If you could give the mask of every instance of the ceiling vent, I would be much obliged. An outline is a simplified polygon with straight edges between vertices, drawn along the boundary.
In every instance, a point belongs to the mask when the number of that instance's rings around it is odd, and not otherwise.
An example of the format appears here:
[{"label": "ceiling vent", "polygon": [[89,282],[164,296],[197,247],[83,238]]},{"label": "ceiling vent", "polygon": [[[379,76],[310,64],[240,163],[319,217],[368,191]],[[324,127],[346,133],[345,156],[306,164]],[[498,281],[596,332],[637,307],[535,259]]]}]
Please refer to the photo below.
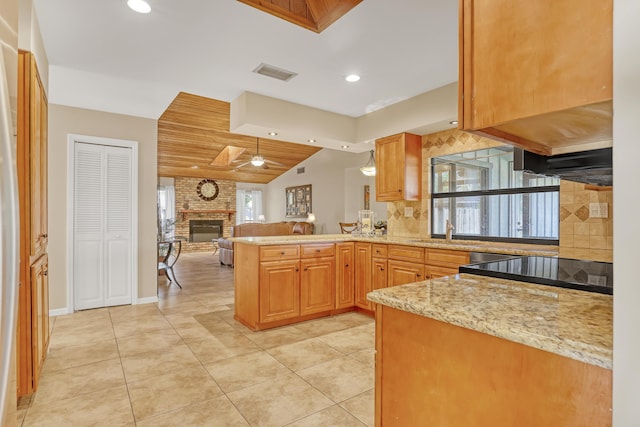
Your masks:
[{"label": "ceiling vent", "polygon": [[296,73],[264,63],[261,63],[258,67],[253,70],[253,72],[269,77],[277,79],[283,81],[289,81],[298,74]]}]

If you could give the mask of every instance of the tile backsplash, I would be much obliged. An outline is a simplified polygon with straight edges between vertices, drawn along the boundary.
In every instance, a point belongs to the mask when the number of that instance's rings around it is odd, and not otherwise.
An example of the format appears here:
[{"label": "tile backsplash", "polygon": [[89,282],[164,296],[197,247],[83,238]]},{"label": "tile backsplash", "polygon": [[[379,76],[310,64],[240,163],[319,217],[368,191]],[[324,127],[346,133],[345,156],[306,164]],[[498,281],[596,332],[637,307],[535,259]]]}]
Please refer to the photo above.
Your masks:
[{"label": "tile backsplash", "polygon": [[[561,181],[560,196],[560,225],[559,252],[562,257],[611,262],[613,257],[613,220],[612,216],[613,200],[612,191],[602,191],[586,190],[584,184],[565,181]],[[388,202],[387,207],[388,232],[390,236],[425,238],[430,237],[430,157],[494,147],[503,144],[488,138],[455,129],[422,136],[422,160],[423,164],[422,181],[422,201],[412,201]],[[608,203],[608,218],[591,218],[589,214],[589,203]],[[405,217],[405,207],[413,208],[411,215]]]},{"label": "tile backsplash", "polygon": [[[602,191],[586,190],[584,184],[565,181],[561,181],[560,198],[560,238],[559,253],[561,257],[611,262],[613,258],[613,191]],[[608,218],[592,218],[589,214],[589,203],[606,203],[608,207]]]},{"label": "tile backsplash", "polygon": [[[405,237],[414,237],[425,238],[430,236],[430,218],[429,214],[430,204],[430,161],[431,157],[456,153],[498,146],[502,144],[493,140],[455,129],[422,136],[422,163],[423,167],[422,178],[422,201],[411,201],[389,202],[387,207],[388,215],[388,232],[390,236]],[[404,207],[413,207],[413,215],[408,217],[404,215]]]}]

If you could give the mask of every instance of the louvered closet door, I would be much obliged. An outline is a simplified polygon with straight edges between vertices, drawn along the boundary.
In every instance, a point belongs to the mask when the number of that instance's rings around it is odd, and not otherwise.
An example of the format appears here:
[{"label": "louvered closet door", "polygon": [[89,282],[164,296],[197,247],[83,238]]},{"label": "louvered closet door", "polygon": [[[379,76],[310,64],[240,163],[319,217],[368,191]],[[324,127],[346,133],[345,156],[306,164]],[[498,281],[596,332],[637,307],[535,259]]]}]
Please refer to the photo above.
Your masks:
[{"label": "louvered closet door", "polygon": [[131,303],[131,157],[131,150],[127,148],[113,147],[81,143],[75,143],[74,208],[74,308],[78,310]]}]

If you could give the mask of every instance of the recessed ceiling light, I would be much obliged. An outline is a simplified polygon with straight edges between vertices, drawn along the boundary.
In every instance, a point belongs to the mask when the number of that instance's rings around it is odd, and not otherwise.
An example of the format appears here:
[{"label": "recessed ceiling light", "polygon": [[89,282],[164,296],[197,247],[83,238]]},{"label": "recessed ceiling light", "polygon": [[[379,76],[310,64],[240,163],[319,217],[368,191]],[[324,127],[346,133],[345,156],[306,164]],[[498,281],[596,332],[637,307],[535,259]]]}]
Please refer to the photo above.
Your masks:
[{"label": "recessed ceiling light", "polygon": [[453,120],[449,122],[451,125],[457,125],[459,122],[457,120]]},{"label": "recessed ceiling light", "polygon": [[272,132],[274,131],[267,133],[271,136],[276,136],[279,134],[276,132]]},{"label": "recessed ceiling light", "polygon": [[350,148],[349,147],[348,145],[342,145],[341,148],[346,149]]},{"label": "recessed ceiling light", "polygon": [[351,74],[351,75],[346,76],[345,80],[348,82],[356,82],[360,80],[360,76],[355,74]]},{"label": "recessed ceiling light", "polygon": [[317,141],[314,139],[308,139],[308,143],[314,143]]},{"label": "recessed ceiling light", "polygon": [[151,9],[150,5],[144,0],[127,0],[127,5],[133,10],[139,13],[148,13],[152,10]]},{"label": "recessed ceiling light", "polygon": [[197,165],[192,165],[191,168],[193,169],[197,169],[200,167]]}]

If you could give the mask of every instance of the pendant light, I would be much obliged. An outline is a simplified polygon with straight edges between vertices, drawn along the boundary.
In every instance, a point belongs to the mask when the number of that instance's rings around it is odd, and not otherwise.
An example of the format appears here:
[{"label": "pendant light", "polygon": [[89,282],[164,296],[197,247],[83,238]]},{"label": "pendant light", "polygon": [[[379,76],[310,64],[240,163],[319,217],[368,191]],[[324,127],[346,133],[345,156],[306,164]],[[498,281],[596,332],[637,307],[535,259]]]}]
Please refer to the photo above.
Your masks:
[{"label": "pendant light", "polygon": [[256,153],[253,157],[252,155],[251,164],[254,166],[259,167],[263,165],[264,165],[265,161],[263,156],[259,154],[259,138],[257,138],[256,144],[257,146]]},{"label": "pendant light", "polygon": [[369,176],[375,176],[376,174],[376,167],[375,163],[374,150],[370,150],[370,156],[368,161],[364,166],[360,168],[360,170],[364,175]]}]

